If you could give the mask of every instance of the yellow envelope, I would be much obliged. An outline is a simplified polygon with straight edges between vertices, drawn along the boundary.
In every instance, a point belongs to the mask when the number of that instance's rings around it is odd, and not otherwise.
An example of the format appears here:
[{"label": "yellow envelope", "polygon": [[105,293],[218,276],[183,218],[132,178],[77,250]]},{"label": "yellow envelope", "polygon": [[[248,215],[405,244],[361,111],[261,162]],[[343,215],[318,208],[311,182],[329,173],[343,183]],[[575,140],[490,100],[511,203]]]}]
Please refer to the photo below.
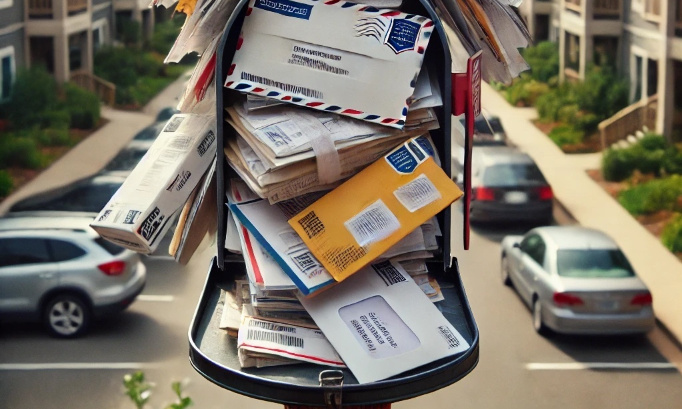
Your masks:
[{"label": "yellow envelope", "polygon": [[461,197],[463,193],[433,159],[434,149],[425,135],[406,142],[327,194],[292,218],[288,222],[300,236],[313,254],[337,281],[342,281],[375,259],[413,230]]}]

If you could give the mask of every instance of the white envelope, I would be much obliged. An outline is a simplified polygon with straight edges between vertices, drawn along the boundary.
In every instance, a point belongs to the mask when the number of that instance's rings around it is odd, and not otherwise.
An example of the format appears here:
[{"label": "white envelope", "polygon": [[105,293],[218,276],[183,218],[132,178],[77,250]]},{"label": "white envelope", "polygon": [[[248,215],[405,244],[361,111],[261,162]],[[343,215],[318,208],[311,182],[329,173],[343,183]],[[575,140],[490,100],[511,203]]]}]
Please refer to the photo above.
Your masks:
[{"label": "white envelope", "polygon": [[426,48],[434,27],[433,21],[423,16],[342,1],[290,0],[251,0],[234,57],[225,82],[226,87],[248,93],[400,128],[404,126],[408,108],[407,101],[413,93]]},{"label": "white envelope", "polygon": [[469,347],[468,343],[433,304],[420,288],[398,263],[384,261],[366,267],[325,291],[323,296],[309,298],[299,297],[301,302],[359,382],[364,383],[382,380],[439,359],[466,351]]}]

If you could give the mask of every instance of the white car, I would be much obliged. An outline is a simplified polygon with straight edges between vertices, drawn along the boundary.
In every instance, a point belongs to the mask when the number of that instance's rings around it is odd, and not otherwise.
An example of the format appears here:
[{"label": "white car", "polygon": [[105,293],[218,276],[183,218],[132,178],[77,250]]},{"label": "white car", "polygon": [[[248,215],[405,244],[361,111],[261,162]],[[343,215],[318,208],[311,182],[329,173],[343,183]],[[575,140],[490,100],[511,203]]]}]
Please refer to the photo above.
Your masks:
[{"label": "white car", "polygon": [[644,283],[639,279],[627,259],[614,240],[601,231],[578,226],[547,226],[534,228],[524,235],[511,235],[503,238],[501,248],[501,275],[503,283],[514,287],[524,302],[532,309],[532,325],[539,334],[546,334],[554,331],[560,333],[605,335],[646,333],[654,327],[655,321],[651,294]]},{"label": "white car", "polygon": [[146,269],[137,253],[122,248],[101,238],[89,225],[93,218],[87,217],[0,217],[0,321],[35,321],[43,323],[48,332],[57,337],[71,338],[85,334],[92,319],[119,312],[128,307],[142,291],[146,282]]}]

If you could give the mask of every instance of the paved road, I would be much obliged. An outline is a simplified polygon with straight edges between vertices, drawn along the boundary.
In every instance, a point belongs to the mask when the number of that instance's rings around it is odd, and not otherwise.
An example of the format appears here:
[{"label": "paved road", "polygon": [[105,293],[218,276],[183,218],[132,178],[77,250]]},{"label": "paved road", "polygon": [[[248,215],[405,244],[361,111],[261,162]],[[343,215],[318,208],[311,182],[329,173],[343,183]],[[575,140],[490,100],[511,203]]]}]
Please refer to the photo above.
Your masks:
[{"label": "paved road", "polygon": [[[471,374],[456,384],[431,394],[394,404],[395,409],[440,408],[543,408],[577,407],[587,409],[623,409],[649,407],[677,409],[682,399],[682,376],[672,367],[647,338],[593,338],[559,337],[546,339],[536,335],[531,326],[530,313],[513,291],[501,284],[499,277],[499,242],[503,235],[525,231],[526,226],[512,226],[508,228],[475,227],[471,240],[471,250],[464,252],[458,242],[454,248],[459,260],[465,285],[481,335],[480,363]],[[249,409],[282,407],[241,396],[217,387],[199,375],[188,362],[187,330],[207,272],[208,261],[213,251],[205,241],[203,250],[185,267],[164,259],[145,260],[149,270],[149,283],[141,298],[119,317],[97,324],[88,338],[69,341],[50,339],[34,326],[5,326],[0,331],[0,408],[15,409],[53,408],[84,409],[122,409],[135,407],[122,394],[122,376],[140,367],[156,385],[149,408],[162,408],[172,400],[171,381],[188,379],[187,394],[193,398],[197,409],[234,407]],[[555,216],[560,223],[572,223],[570,216],[557,209]],[[590,368],[597,363],[610,365],[608,369]]]}]

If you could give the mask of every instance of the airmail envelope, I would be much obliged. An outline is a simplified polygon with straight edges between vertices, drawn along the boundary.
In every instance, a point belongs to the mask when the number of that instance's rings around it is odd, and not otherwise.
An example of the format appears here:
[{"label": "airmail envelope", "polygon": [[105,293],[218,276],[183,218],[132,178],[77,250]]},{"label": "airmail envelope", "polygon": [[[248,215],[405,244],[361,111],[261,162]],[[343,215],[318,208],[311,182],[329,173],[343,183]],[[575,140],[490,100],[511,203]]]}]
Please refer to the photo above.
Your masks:
[{"label": "airmail envelope", "polygon": [[288,220],[316,258],[337,281],[342,281],[381,255],[405,236],[462,196],[462,192],[450,178],[434,161],[432,147],[425,135],[408,141],[366,168]]},{"label": "airmail envelope", "polygon": [[251,0],[242,28],[242,32],[225,83],[225,87],[321,110],[333,112],[398,128],[403,128],[408,109],[407,100],[413,93],[427,45],[434,27],[433,21],[425,17],[343,1],[289,0]]},{"label": "airmail envelope", "polygon": [[466,351],[470,346],[459,332],[443,315],[399,264],[387,261],[370,265],[348,279],[325,291],[323,297],[298,297],[300,301],[360,383],[366,383],[381,380],[445,357]]}]

